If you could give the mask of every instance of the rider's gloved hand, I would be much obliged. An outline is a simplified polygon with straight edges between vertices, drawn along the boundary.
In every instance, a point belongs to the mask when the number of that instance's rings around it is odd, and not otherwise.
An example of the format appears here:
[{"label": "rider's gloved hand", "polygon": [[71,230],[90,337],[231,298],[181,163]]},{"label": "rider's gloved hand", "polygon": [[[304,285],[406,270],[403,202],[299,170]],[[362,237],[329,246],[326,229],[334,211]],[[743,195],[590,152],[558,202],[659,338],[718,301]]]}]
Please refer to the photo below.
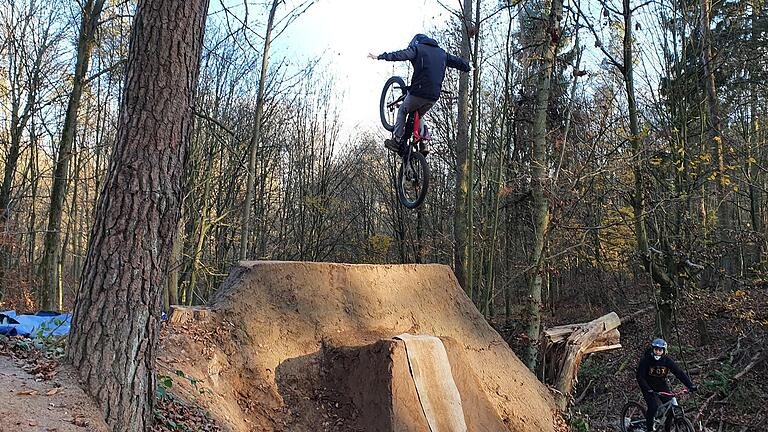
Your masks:
[{"label": "rider's gloved hand", "polygon": [[647,389],[646,394],[650,396],[654,396],[658,394],[653,390],[648,390]]},{"label": "rider's gloved hand", "polygon": [[695,385],[692,386],[688,388],[689,392],[694,393],[698,391],[698,387]]}]

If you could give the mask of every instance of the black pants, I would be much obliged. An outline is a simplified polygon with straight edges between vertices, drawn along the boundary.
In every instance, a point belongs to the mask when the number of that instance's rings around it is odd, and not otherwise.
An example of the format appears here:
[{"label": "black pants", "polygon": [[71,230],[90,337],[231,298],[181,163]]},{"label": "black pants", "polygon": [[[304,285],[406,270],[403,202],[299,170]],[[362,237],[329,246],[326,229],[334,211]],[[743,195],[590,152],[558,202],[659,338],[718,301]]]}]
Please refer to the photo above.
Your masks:
[{"label": "black pants", "polygon": [[[655,416],[659,406],[659,399],[661,399],[662,403],[666,402],[671,399],[671,397],[658,395],[653,393],[649,394],[644,392],[644,398],[647,406],[646,417],[646,427],[647,431],[652,431]],[[669,392],[669,390],[658,390],[660,391]]]}]

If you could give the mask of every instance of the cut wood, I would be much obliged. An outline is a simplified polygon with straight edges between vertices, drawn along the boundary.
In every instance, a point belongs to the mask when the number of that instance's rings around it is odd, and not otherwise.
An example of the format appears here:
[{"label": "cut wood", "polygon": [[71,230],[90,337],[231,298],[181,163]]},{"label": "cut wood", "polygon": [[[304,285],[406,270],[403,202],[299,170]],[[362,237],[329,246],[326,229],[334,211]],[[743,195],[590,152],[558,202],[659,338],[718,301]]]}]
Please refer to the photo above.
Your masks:
[{"label": "cut wood", "polygon": [[171,311],[169,315],[169,322],[173,324],[182,324],[192,322],[206,322],[209,320],[211,312],[209,308],[203,307],[194,307],[173,305],[171,307]]},{"label": "cut wood", "polygon": [[561,409],[565,409],[572,391],[577,380],[578,369],[582,359],[585,354],[612,350],[620,348],[620,334],[618,328],[621,323],[621,319],[614,311],[590,322],[559,326],[548,329],[544,332],[545,356],[545,365],[549,364],[553,367],[545,379],[554,386],[557,391],[558,404]]}]

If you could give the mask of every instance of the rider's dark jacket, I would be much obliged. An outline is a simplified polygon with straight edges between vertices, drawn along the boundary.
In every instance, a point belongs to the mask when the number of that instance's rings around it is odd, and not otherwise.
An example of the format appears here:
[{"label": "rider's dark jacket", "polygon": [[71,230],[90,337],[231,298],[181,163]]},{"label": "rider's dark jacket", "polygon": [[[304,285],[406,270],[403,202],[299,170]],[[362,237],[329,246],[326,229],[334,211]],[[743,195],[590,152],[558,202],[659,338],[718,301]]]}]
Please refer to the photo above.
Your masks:
[{"label": "rider's dark jacket", "polygon": [[670,392],[667,376],[670,371],[687,387],[691,388],[693,384],[688,376],[677,365],[668,355],[664,355],[658,360],[653,359],[652,348],[648,348],[645,352],[638,365],[636,372],[636,377],[639,385],[644,394],[651,391],[660,392]]},{"label": "rider's dark jacket", "polygon": [[424,35],[417,35],[407,49],[380,54],[377,59],[391,61],[401,61],[410,60],[414,68],[409,93],[422,98],[434,101],[438,101],[447,66],[467,72],[470,71],[470,65],[463,59],[447,53],[439,46],[435,40]]}]

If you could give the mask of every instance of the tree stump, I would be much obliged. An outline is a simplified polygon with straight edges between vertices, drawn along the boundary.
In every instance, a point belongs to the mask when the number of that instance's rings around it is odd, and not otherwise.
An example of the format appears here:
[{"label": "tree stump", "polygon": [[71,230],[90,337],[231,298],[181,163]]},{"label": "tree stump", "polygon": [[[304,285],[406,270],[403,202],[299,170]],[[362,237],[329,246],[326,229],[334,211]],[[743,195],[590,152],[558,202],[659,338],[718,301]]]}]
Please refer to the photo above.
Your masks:
[{"label": "tree stump", "polygon": [[544,335],[545,352],[543,365],[544,371],[543,375],[546,383],[554,387],[558,391],[557,401],[559,408],[564,410],[567,406],[570,395],[577,380],[578,369],[582,359],[585,354],[607,351],[621,348],[618,326],[622,323],[620,318],[614,311],[599,318],[587,323],[572,324],[555,327],[545,330]]}]

